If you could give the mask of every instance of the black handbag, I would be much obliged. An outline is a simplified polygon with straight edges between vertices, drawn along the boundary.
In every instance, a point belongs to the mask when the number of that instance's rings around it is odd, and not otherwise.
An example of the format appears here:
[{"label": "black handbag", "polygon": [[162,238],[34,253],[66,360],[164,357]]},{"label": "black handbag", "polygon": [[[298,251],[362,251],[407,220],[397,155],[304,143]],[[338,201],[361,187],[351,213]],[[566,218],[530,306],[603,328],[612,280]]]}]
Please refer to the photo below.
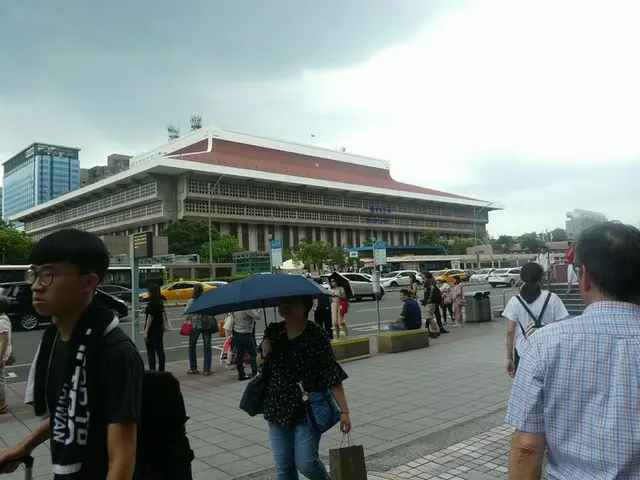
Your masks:
[{"label": "black handbag", "polygon": [[263,406],[267,391],[271,368],[268,361],[258,367],[257,375],[247,384],[239,405],[240,409],[246,412],[252,417],[257,415],[263,413]]}]

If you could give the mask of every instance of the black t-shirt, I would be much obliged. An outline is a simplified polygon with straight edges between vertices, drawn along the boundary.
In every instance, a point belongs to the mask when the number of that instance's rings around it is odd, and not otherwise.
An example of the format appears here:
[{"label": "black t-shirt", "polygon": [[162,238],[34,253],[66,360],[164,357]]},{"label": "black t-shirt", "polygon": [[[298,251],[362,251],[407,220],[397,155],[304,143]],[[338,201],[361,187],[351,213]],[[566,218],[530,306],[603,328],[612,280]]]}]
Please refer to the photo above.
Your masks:
[{"label": "black t-shirt", "polygon": [[[107,430],[108,424],[119,423],[140,422],[142,403],[142,387],[144,371],[144,365],[137,349],[131,341],[127,341],[128,337],[120,328],[116,328],[104,337],[103,350],[98,358],[100,364],[96,370],[100,374],[96,385],[97,391],[90,400],[93,411],[89,428],[88,448],[87,457],[83,464],[82,478],[93,479],[105,479],[108,472]],[[55,411],[60,391],[69,373],[69,361],[72,354],[69,342],[63,342],[59,337],[54,346],[47,382],[47,405],[50,412]]]},{"label": "black t-shirt", "polygon": [[[437,285],[433,284],[431,286],[427,287],[426,286],[427,303],[437,304],[438,305],[442,303],[442,294],[440,290]],[[433,289],[430,293],[429,289]],[[430,294],[430,299],[429,297]]]},{"label": "black t-shirt", "polygon": [[[148,302],[145,312],[147,316],[152,318],[153,320],[149,329],[149,335],[151,336],[161,334],[164,332],[164,313],[165,311],[163,303],[159,301]],[[149,317],[146,321],[150,321]]]}]

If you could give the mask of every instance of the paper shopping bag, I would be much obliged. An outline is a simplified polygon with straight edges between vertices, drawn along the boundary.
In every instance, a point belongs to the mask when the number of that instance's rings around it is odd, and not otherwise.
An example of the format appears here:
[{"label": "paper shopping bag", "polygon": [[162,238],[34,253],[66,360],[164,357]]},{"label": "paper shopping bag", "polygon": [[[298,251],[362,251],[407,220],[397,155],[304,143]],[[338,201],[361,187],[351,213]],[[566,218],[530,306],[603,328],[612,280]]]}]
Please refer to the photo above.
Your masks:
[{"label": "paper shopping bag", "polygon": [[367,480],[367,472],[363,447],[361,446],[352,445],[335,449],[330,449],[329,453],[330,467],[330,472],[331,480]]}]

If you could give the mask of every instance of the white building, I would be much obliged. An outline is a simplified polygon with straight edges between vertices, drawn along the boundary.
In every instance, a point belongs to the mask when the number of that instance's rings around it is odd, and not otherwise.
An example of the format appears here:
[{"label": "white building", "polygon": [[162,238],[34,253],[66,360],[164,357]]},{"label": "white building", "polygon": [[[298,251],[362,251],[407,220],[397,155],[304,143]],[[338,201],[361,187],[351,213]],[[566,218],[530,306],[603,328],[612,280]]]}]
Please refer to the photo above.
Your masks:
[{"label": "white building", "polygon": [[567,218],[566,225],[566,230],[567,234],[570,239],[576,239],[583,230],[599,223],[607,222],[608,221],[606,216],[598,212],[590,211],[580,209],[576,209],[566,213]]},{"label": "white building", "polygon": [[60,229],[74,227],[104,235],[128,235],[134,232],[150,230],[159,236],[171,220],[211,218],[219,232],[236,236],[243,247],[254,252],[267,250],[269,234],[281,241],[285,250],[298,243],[301,238],[331,242],[335,245],[360,246],[365,239],[374,236],[393,245],[415,244],[423,230],[436,230],[447,236],[473,236],[474,221],[482,235],[488,221],[488,211],[502,208],[497,204],[401,183],[391,178],[388,162],[311,146],[275,140],[214,128],[196,131],[147,153],[131,158],[129,169],[13,216],[11,220],[24,222],[26,231],[36,239]]}]

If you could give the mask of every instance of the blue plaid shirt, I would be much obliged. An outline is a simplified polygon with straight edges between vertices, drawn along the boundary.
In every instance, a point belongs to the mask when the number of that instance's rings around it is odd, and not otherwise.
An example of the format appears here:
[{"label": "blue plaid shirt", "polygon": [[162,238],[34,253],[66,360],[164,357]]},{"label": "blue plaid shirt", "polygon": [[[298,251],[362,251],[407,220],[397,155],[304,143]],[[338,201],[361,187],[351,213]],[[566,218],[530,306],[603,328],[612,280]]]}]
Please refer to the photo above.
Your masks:
[{"label": "blue plaid shirt", "polygon": [[526,343],[512,389],[505,422],[521,431],[534,434],[544,434],[547,445],[547,475],[550,480],[593,480],[640,479],[640,306],[618,302],[598,302],[587,307],[581,316],[548,325],[534,333]]}]

